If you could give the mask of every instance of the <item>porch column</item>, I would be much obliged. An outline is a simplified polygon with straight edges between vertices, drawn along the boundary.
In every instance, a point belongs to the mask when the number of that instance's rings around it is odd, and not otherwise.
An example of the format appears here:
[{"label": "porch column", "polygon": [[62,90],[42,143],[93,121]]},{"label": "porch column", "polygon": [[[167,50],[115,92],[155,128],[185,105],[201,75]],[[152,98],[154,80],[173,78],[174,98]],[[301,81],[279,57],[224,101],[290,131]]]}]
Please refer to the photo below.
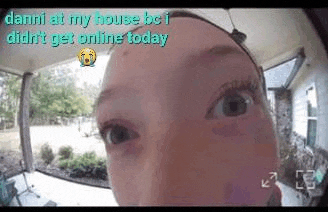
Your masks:
[{"label": "porch column", "polygon": [[31,82],[33,77],[33,73],[25,72],[23,76],[22,82],[21,93],[20,101],[19,118],[20,137],[25,167],[29,173],[30,172],[34,171],[33,160],[32,149],[30,139],[29,113],[29,108],[30,92]]}]

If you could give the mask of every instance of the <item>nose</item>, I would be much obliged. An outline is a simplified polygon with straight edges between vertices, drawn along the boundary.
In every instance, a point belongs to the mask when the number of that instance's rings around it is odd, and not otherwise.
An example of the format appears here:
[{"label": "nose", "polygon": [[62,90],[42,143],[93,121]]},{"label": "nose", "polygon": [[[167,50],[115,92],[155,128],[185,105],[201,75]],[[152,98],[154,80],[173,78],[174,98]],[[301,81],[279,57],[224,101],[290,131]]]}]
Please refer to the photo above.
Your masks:
[{"label": "nose", "polygon": [[[160,140],[162,142],[153,141],[147,149],[145,158],[148,158],[144,163],[143,174],[139,177],[139,183],[145,186],[141,189],[140,205],[147,205],[154,206],[158,205],[177,206],[187,206],[210,205],[216,202],[213,198],[218,199],[224,198],[223,193],[223,185],[220,185],[220,181],[217,177],[215,169],[220,170],[218,166],[214,167],[212,162],[203,157],[209,146],[203,144],[209,139],[206,136],[206,129],[199,128],[199,125],[189,125],[185,123],[173,123],[165,129],[168,129]],[[208,174],[211,168],[213,175]],[[209,152],[210,156],[213,152]],[[216,189],[212,189],[214,186]]]},{"label": "nose", "polygon": [[85,62],[88,63],[89,61],[88,57],[87,59],[86,57]]}]

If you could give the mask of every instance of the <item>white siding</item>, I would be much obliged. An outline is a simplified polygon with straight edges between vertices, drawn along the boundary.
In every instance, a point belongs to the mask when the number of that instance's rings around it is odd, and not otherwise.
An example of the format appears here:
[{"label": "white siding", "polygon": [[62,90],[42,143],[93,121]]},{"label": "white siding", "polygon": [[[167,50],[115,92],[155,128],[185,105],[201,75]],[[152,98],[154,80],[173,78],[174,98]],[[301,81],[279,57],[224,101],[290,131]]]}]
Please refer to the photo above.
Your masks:
[{"label": "white siding", "polygon": [[292,91],[292,102],[293,108],[292,112],[293,116],[293,131],[305,137],[306,137],[307,130],[307,126],[306,101],[307,101],[306,90],[310,84],[314,82],[314,80],[312,76],[311,79],[306,79],[306,82],[305,80],[301,83],[296,86],[295,87]]},{"label": "white siding", "polygon": [[317,72],[316,77],[317,92],[318,100],[318,125],[317,130],[318,130],[317,134],[318,138],[317,141],[318,145],[327,150],[328,150],[328,66],[327,69],[321,69]]},{"label": "white siding", "polygon": [[291,88],[292,92],[292,108],[293,128],[292,130],[305,137],[307,136],[307,98],[306,91],[310,86],[314,84],[317,95],[318,106],[317,123],[317,136],[315,146],[328,150],[328,66],[324,66],[306,67],[302,66],[303,70],[299,73],[297,77],[292,84]]}]

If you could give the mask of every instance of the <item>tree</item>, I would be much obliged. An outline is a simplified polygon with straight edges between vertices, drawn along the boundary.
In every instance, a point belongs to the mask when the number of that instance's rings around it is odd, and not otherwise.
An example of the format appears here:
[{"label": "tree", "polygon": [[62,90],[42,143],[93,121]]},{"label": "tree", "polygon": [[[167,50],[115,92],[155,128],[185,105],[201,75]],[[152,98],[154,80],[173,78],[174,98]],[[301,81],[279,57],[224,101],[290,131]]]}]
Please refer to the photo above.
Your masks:
[{"label": "tree", "polygon": [[[83,88],[77,88],[76,83],[76,75],[78,70],[72,70],[68,65],[62,65],[54,68],[41,71],[32,79],[32,82],[30,96],[30,118],[32,123],[35,120],[42,124],[46,123],[59,116],[69,118],[84,115],[82,116],[87,116],[91,114],[93,109],[93,103],[99,92],[99,86],[90,85],[85,83]],[[15,127],[17,124],[17,119],[19,108],[20,91],[22,82],[21,77],[10,74],[4,72],[0,72],[0,123],[10,123]]]},{"label": "tree", "polygon": [[69,118],[82,115],[89,115],[92,111],[92,99],[88,96],[82,91],[76,87],[76,73],[67,66],[61,66],[54,69],[47,70],[40,72],[39,76],[33,79],[33,82],[31,92],[30,113],[31,119],[42,119],[44,122],[51,119],[58,117],[64,117]]},{"label": "tree", "polygon": [[101,88],[101,83],[96,84],[98,85],[89,84],[85,82],[84,81],[82,89],[81,87],[80,90],[80,92],[85,96],[89,98],[90,101],[91,99],[92,105],[92,112],[95,108],[95,103],[97,98],[98,98]]},{"label": "tree", "polygon": [[21,85],[21,77],[10,74],[9,73],[1,72],[0,75],[1,82],[0,84],[1,88],[0,95],[0,112],[1,120],[2,118],[4,124],[4,128],[6,128],[6,125],[9,123],[15,127],[17,126],[17,121],[19,106],[20,93]]}]

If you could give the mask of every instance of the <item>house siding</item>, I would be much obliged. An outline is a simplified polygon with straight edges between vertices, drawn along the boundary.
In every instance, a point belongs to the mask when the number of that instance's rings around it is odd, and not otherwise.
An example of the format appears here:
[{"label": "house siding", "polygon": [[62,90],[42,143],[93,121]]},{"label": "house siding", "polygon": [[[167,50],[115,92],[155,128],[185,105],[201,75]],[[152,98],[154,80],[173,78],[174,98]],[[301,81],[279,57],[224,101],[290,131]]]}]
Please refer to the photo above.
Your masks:
[{"label": "house siding", "polygon": [[[295,144],[298,150],[296,156],[300,165],[300,169],[307,169],[316,170],[321,164],[328,170],[328,103],[328,66],[317,65],[317,66],[312,65],[304,67],[302,71],[294,81],[291,88],[292,100],[292,114],[293,120],[291,138],[291,143]],[[306,90],[313,85],[314,85],[317,96],[317,131],[315,144],[313,148],[306,147],[307,135],[307,99]]]},{"label": "house siding", "polygon": [[307,99],[306,90],[312,85],[314,85],[316,91],[317,97],[318,108],[317,109],[317,136],[315,146],[319,147],[328,151],[328,114],[328,66],[317,66],[312,68],[310,67],[306,67],[306,70],[297,78],[293,84],[294,85],[291,89],[292,93],[292,102],[293,108],[292,112],[293,116],[293,126],[292,130],[298,134],[305,137],[307,136]]},{"label": "house siding", "polygon": [[328,151],[328,67],[324,68],[320,68],[316,73],[316,85],[317,89],[318,107],[317,136],[318,136],[317,143],[320,147]]},{"label": "house siding", "polygon": [[[293,131],[294,131],[298,134],[305,137],[307,136],[307,99],[306,90],[313,84],[315,84],[315,71],[311,71],[313,72],[306,72],[306,76],[303,76],[298,83],[294,83],[296,84],[294,88],[292,88],[292,102],[293,108],[292,112],[293,116]],[[317,86],[315,85],[316,90],[317,90]]]}]

